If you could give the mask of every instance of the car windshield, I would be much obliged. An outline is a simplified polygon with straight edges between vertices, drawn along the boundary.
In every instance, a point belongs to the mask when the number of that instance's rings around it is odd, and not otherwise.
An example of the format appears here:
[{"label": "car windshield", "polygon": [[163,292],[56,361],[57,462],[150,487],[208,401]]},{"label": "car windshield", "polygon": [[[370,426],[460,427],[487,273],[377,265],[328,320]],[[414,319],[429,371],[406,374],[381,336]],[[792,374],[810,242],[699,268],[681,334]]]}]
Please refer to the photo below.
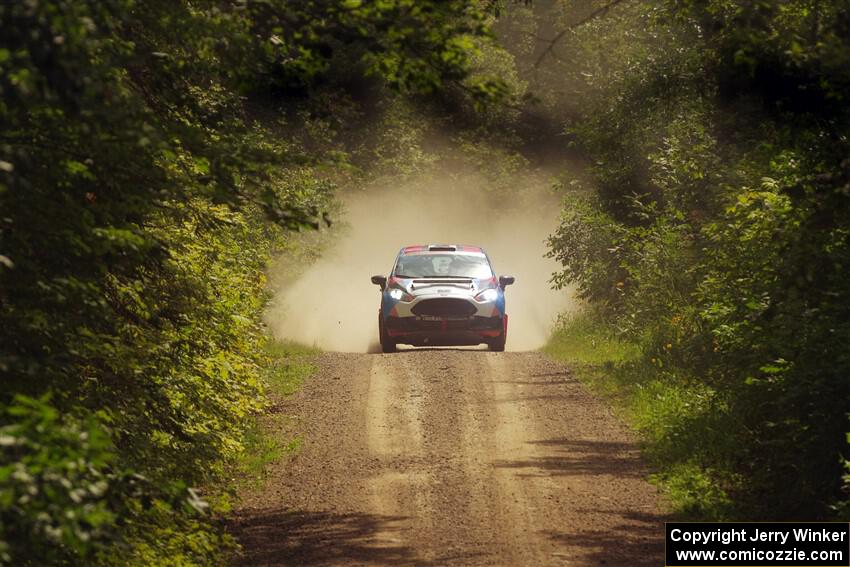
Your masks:
[{"label": "car windshield", "polygon": [[408,278],[453,277],[475,278],[479,279],[492,277],[493,273],[486,258],[480,255],[466,254],[435,254],[407,255],[399,257],[394,274],[397,277]]}]

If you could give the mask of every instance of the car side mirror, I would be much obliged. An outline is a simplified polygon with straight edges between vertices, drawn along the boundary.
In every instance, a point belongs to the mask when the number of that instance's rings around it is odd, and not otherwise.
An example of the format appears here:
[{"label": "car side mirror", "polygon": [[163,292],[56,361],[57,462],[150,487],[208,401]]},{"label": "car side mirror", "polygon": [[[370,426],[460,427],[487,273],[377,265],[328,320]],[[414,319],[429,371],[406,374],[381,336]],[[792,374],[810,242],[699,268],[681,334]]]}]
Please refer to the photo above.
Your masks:
[{"label": "car side mirror", "polygon": [[386,288],[387,280],[386,276],[379,275],[375,275],[371,277],[371,282],[376,285],[380,286],[382,292]]},{"label": "car side mirror", "polygon": [[511,285],[515,283],[515,277],[511,276],[504,275],[499,277],[499,285],[503,290],[506,286]]}]

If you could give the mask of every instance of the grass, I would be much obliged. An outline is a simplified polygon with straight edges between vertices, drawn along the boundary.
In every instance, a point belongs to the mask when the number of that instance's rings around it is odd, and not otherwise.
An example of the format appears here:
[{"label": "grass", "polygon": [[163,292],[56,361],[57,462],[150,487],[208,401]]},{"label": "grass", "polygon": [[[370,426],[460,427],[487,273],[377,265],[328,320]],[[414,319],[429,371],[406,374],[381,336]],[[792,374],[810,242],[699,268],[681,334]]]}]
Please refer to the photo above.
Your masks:
[{"label": "grass", "polygon": [[639,360],[641,353],[640,348],[635,344],[620,338],[614,328],[590,313],[581,312],[566,318],[562,318],[542,350],[553,359],[570,364],[579,379],[590,387],[596,393],[608,399],[616,400],[615,406],[623,413],[630,405],[629,396],[633,389],[633,384],[621,383],[623,376],[615,372],[617,367]]},{"label": "grass", "polygon": [[[301,448],[302,440],[295,432],[295,424],[291,417],[277,411],[272,411],[256,418],[246,431],[243,441],[244,449],[237,465],[240,486],[250,485],[254,487],[261,486],[268,466],[286,457],[296,454]],[[273,405],[298,391],[306,380],[315,373],[316,369],[313,359],[321,350],[292,342],[269,341],[265,349],[267,364],[267,371],[265,377],[267,393]]]},{"label": "grass", "polygon": [[269,389],[269,394],[273,397],[286,397],[298,391],[305,380],[315,372],[316,368],[312,358],[321,353],[320,349],[291,342],[271,341],[266,348],[266,353],[270,359],[269,370],[266,376],[267,385]]},{"label": "grass", "polygon": [[549,341],[544,347],[544,352],[553,358],[564,361],[586,365],[613,364],[635,359],[640,355],[640,350],[635,344],[619,339],[613,329],[587,313],[581,313],[568,318],[562,319]]},{"label": "grass", "polygon": [[645,456],[655,471],[650,480],[659,486],[666,495],[676,516],[692,520],[727,520],[734,508],[727,494],[740,480],[727,473],[721,455],[735,454],[728,446],[730,424],[724,407],[717,394],[700,381],[692,379],[682,370],[667,366],[663,368],[643,352],[641,345],[623,338],[614,326],[592,312],[584,312],[561,321],[542,351],[554,359],[570,364],[579,379],[598,395],[610,401],[624,420],[639,433]]}]

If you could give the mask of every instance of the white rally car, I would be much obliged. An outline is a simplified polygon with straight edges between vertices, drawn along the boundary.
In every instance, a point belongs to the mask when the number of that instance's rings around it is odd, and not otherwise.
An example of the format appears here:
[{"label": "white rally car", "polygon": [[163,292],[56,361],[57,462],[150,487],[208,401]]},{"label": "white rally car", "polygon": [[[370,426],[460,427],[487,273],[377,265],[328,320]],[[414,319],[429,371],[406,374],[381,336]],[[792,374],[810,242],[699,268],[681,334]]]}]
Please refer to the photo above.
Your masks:
[{"label": "white rally car", "polygon": [[505,287],[514,283],[513,276],[496,276],[486,252],[481,247],[458,245],[416,245],[403,248],[399,252],[389,276],[372,276],[371,282],[381,287],[382,297],[378,318],[379,336],[383,352],[394,352],[398,343],[420,346],[473,345],[485,343],[494,351],[503,351],[505,347],[508,319],[505,309]]}]

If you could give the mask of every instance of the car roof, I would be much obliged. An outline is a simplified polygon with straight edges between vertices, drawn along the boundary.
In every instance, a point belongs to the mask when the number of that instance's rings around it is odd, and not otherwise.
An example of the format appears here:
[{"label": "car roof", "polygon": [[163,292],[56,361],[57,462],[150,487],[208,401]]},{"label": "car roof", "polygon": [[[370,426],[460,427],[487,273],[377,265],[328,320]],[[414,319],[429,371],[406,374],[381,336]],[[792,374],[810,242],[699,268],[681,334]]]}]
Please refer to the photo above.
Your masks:
[{"label": "car roof", "polygon": [[432,253],[449,252],[473,254],[485,254],[483,248],[477,246],[448,244],[427,244],[425,245],[412,245],[403,247],[400,252],[400,255],[423,254]]}]

